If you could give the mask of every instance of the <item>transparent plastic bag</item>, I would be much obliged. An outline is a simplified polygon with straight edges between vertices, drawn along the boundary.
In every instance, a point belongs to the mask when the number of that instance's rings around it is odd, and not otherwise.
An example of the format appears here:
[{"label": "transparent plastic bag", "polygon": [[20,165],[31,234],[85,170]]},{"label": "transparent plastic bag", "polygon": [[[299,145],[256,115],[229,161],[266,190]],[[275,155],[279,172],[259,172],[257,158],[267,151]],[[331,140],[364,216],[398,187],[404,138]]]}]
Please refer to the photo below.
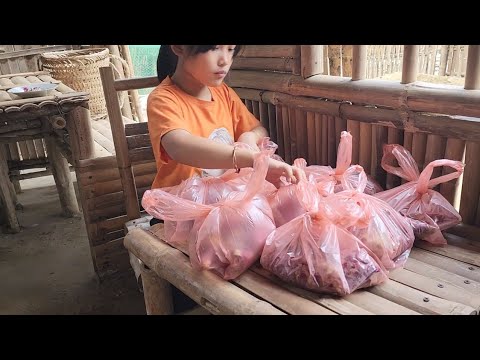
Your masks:
[{"label": "transparent plastic bag", "polygon": [[[350,210],[346,208],[345,203],[341,204],[320,196],[315,186],[306,182],[300,182],[297,187],[302,204],[307,212],[299,216],[273,231],[268,237],[260,261],[262,266],[284,280],[301,287],[318,292],[334,294],[342,296],[349,294],[359,288],[366,287],[380,283],[387,279],[386,273],[378,258],[360,241],[344,228],[356,223],[362,212],[360,208]],[[356,207],[354,203],[350,206]]]},{"label": "transparent plastic bag", "polygon": [[152,190],[148,197],[154,198],[153,206],[143,207],[153,216],[172,221],[195,221],[188,238],[188,251],[192,265],[195,269],[209,269],[214,271],[225,279],[232,279],[238,276],[259,259],[268,234],[275,229],[271,209],[266,198],[259,193],[265,179],[270,154],[267,150],[255,155],[254,169],[244,192],[232,191],[218,203],[211,205],[205,205],[196,203],[159,190]]},{"label": "transparent plastic bag", "polygon": [[[448,243],[441,232],[461,222],[461,216],[449,202],[439,193],[431,189],[439,184],[458,178],[463,173],[464,164],[458,161],[444,159],[432,161],[425,168],[420,175],[416,162],[408,151],[400,145],[394,144],[384,145],[384,153],[381,164],[385,171],[396,175],[410,181],[402,185],[379,193],[374,196],[385,201],[410,220],[415,235],[419,238],[436,245],[444,245]],[[455,171],[446,175],[431,179],[434,167],[451,166]],[[395,158],[400,166],[395,168],[391,163]]]}]

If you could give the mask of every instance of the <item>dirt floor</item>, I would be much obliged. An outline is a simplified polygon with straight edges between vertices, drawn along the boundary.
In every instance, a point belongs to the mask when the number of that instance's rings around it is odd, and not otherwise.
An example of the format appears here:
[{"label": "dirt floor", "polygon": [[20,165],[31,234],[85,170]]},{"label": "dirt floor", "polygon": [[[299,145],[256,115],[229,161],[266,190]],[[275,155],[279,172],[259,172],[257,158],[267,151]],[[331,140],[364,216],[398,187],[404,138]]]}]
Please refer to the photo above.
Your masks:
[{"label": "dirt floor", "polygon": [[99,282],[94,272],[83,217],[65,218],[61,216],[61,209],[53,177],[38,178],[21,181],[23,191],[19,196],[19,200],[23,207],[23,211],[18,211],[19,222],[23,228],[19,234],[7,234],[0,231],[0,314],[145,314],[143,294],[138,291],[134,276],[113,277]]}]

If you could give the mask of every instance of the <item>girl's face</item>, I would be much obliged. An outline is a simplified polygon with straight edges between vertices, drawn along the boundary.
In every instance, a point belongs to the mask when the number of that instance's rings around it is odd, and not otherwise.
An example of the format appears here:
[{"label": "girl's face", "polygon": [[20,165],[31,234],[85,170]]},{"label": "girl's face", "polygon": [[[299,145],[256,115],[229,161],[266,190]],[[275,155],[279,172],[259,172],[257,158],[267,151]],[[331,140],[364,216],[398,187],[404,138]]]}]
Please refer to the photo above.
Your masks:
[{"label": "girl's face", "polygon": [[201,83],[206,86],[216,87],[221,85],[231,66],[233,59],[235,45],[217,45],[215,48],[204,53],[199,53],[194,55],[190,55],[187,53],[179,54],[179,66],[181,66],[184,71]]}]

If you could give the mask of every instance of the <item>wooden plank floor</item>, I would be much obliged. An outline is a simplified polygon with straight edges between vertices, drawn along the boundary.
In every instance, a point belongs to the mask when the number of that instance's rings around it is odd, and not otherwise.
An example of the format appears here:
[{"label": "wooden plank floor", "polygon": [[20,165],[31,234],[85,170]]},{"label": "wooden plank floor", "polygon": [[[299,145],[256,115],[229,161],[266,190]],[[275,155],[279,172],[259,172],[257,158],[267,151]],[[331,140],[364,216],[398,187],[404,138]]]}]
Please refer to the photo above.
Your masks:
[{"label": "wooden plank floor", "polygon": [[[480,307],[480,243],[454,235],[448,234],[448,238],[453,239],[447,247],[434,247],[422,241],[417,241],[404,268],[391,271],[388,282],[366,289],[362,289],[342,298],[324,295],[304,290],[286,283],[256,264],[238,278],[230,282],[256,297],[260,301],[268,303],[285,314],[307,314],[330,315],[342,314],[369,315],[399,314],[412,315],[422,314],[457,315],[473,315],[478,314]],[[137,255],[141,254],[139,242],[146,242],[160,254],[167,250],[171,253],[172,248],[163,241],[158,241],[163,235],[163,225],[159,224],[150,230],[147,217],[126,224],[129,231],[128,237],[136,238],[134,242],[126,241],[127,248]],[[175,258],[187,260],[182,262],[187,268],[190,264],[185,254],[175,249]],[[161,263],[161,268],[168,268],[172,265],[158,257],[155,262]],[[220,292],[223,283],[228,283],[218,277],[219,281],[213,285]],[[173,271],[183,271],[178,268]],[[137,235],[139,231],[144,233]]]}]

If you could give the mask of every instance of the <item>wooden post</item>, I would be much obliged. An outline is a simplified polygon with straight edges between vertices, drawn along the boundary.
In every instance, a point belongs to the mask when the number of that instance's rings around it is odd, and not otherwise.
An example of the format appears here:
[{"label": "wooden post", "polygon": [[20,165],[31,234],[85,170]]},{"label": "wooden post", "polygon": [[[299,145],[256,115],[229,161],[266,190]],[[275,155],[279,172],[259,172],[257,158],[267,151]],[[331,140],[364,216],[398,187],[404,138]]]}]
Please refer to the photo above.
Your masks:
[{"label": "wooden post", "polygon": [[138,203],[137,192],[130,160],[128,153],[128,147],[126,139],[125,128],[123,121],[117,94],[114,83],[113,70],[109,67],[101,67],[100,71],[107,108],[112,131],[112,136],[115,147],[117,162],[123,188],[128,219],[132,220],[140,217],[140,208]]},{"label": "wooden post", "polygon": [[401,84],[406,84],[411,83],[416,81],[417,77],[418,70],[418,66],[419,46],[417,45],[405,45],[404,48],[403,62],[402,73],[402,79]]},{"label": "wooden post", "polygon": [[301,45],[301,76],[305,79],[311,76],[319,74],[323,74],[324,70],[324,62],[323,45]]},{"label": "wooden post", "polygon": [[56,143],[53,137],[47,137],[45,140],[49,160],[52,166],[52,173],[54,177],[63,212],[66,217],[72,217],[79,214],[79,210],[74,188],[67,160],[62,156],[59,149],[57,148]]},{"label": "wooden post", "polygon": [[466,73],[465,80],[465,84],[464,88],[467,90],[476,90],[480,88],[480,45],[469,45],[468,50],[468,56]]},{"label": "wooden post", "polygon": [[353,53],[352,76],[352,80],[361,80],[366,78],[366,72],[367,50],[367,45],[353,45]]},{"label": "wooden post", "polygon": [[3,146],[0,146],[0,196],[2,196],[4,212],[9,232],[10,231],[16,233],[20,231],[20,226],[17,219],[15,205],[12,196],[9,184],[10,184],[8,173],[7,159],[4,151]]},{"label": "wooden post", "polygon": [[87,109],[82,107],[78,107],[66,114],[67,126],[74,161],[79,160],[89,159],[94,157],[94,144],[91,127],[90,111]]},{"label": "wooden post", "polygon": [[173,306],[172,292],[170,283],[162,279],[153,271],[142,265],[141,275],[146,311],[147,315],[170,315],[174,313]]}]

